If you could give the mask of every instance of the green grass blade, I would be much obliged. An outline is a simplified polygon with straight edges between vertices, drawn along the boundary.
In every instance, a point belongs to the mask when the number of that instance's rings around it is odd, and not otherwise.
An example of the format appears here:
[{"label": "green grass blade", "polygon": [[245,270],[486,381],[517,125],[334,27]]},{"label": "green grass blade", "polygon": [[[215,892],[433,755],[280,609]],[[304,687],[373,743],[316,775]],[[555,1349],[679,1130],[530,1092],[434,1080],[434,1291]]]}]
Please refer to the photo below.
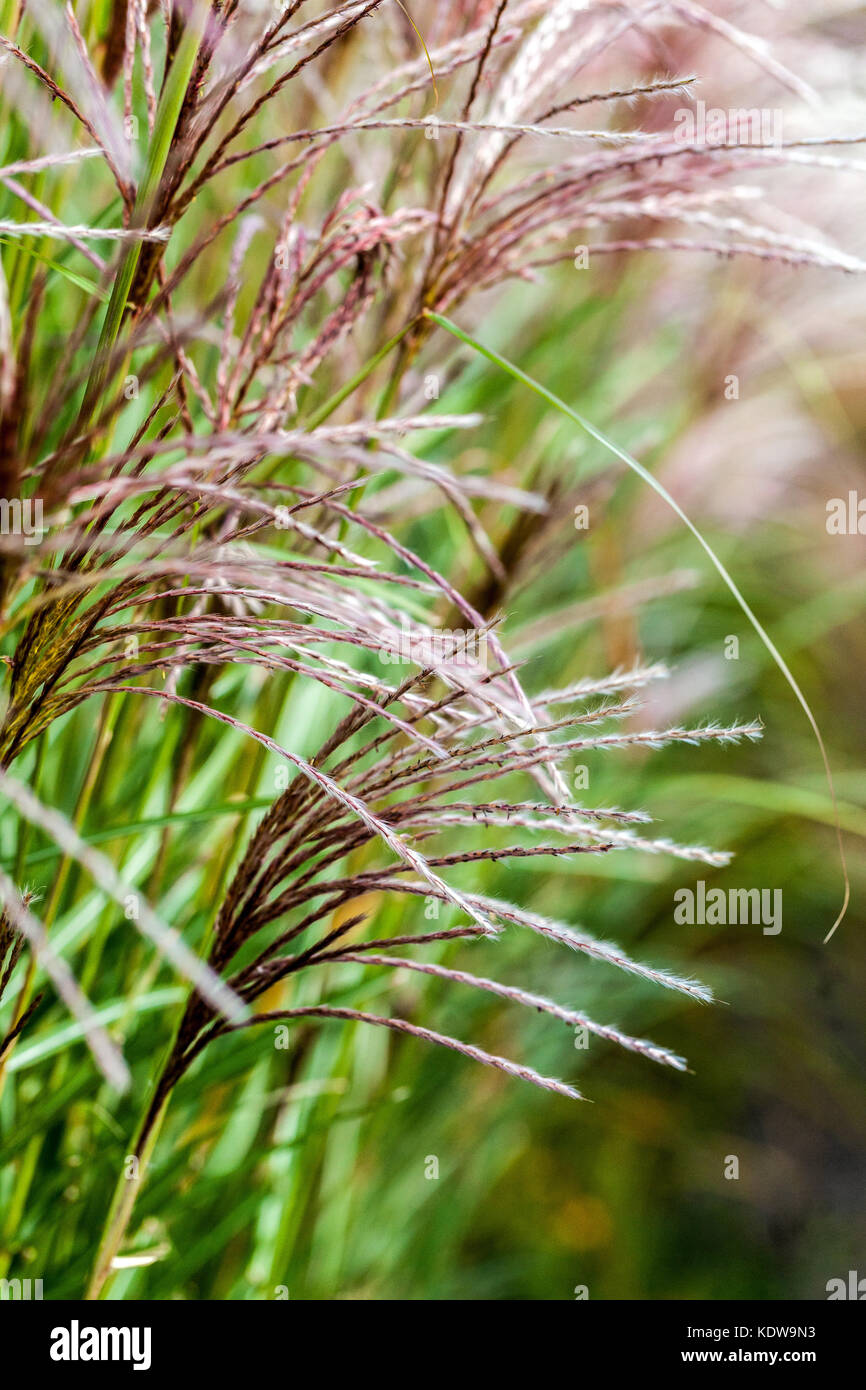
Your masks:
[{"label": "green grass blade", "polygon": [[[97,283],[69,269],[59,262],[44,254],[25,245],[16,248],[22,256],[36,260],[43,264],[89,295],[96,297],[104,302],[108,301],[109,296]],[[0,235],[0,245],[12,246],[14,242],[10,238]]]},{"label": "green grass blade", "polygon": [[825,942],[829,940],[844,917],[850,900],[850,885],[833,778],[826,747],[818,725],[810,706],[784,658],[742,594],[731,575],[698,529],[663,485],[638,461],[573,408],[507,359],[479,342],[450,320],[428,309],[425,314],[443,329],[519,381],[580,427],[601,445],[635,472],[658,494],[684,523],[702,547],[784,677],[805,713],[821,753],[834,812],[834,822],[844,882],[843,901],[836,920],[825,938]]},{"label": "green grass blade", "polygon": [[[197,0],[187,21],[160,98],[144,174],[138,192],[132,219],[132,227],[146,227],[154,198],[164,172],[184,99],[208,19],[210,5],[204,0]],[[81,410],[80,427],[86,427],[106,383],[107,365],[120,329],[140,256],[141,242],[133,242],[125,251],[115,280],[102,328],[93,368],[88,381]]]},{"label": "green grass blade", "polygon": [[[231,815],[245,815],[252,811],[269,808],[272,804],[273,797],[254,798],[145,818],[80,836],[87,845],[98,845],[168,827],[203,821],[208,822],[213,818]],[[25,866],[30,867],[49,861],[60,856],[62,852],[56,844],[29,852],[22,861]],[[9,868],[14,861],[11,857],[0,862]]]},{"label": "green grass blade", "polygon": [[[166,987],[146,993],[136,1000],[120,999],[97,1010],[95,1016],[101,1024],[106,1025],[116,1022],[121,1018],[164,1009],[180,1003],[187,996],[183,987]],[[17,1050],[10,1059],[8,1069],[10,1073],[22,1070],[60,1051],[85,1037],[86,1030],[80,1023],[72,1023],[50,1031],[27,1047]]]}]

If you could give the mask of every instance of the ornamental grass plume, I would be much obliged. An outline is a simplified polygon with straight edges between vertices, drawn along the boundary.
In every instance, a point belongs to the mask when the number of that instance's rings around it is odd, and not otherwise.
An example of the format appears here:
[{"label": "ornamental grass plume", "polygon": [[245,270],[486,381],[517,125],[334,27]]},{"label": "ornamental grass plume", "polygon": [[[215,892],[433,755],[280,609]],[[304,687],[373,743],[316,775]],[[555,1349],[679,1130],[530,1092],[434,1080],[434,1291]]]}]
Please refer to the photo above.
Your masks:
[{"label": "ornamental grass plume", "polygon": [[[816,134],[757,145],[735,125],[721,142],[679,139],[672,112],[694,101],[697,75],[665,69],[675,34],[724,40],[762,85],[811,101],[812,89],[767,45],[697,4],[523,3],[264,5],[235,0],[98,0],[78,4],[0,3],[4,126],[0,180],[0,492],[5,500],[0,579],[5,681],[0,736],[0,786],[16,828],[15,853],[0,877],[0,989],[11,1006],[0,1044],[0,1067],[33,1023],[41,974],[72,1011],[103,1075],[118,1089],[131,1083],[122,1038],[98,1019],[99,952],[78,981],[52,936],[59,910],[82,873],[126,914],[121,932],[138,932],[190,985],[164,1064],[150,1076],[131,1153],[145,1168],[173,1090],[216,1039],[258,1026],[347,1019],[430,1042],[562,1096],[580,1098],[576,1087],[411,1019],[349,1007],[328,995],[332,964],[424,974],[525,1006],[681,1072],[678,1054],[492,975],[497,936],[521,929],[700,1002],[711,992],[690,978],[642,962],[587,932],[462,886],[479,862],[644,851],[717,866],[725,852],[655,835],[644,812],[575,801],[568,774],[572,754],[757,739],[761,722],[643,728],[636,721],[643,690],[668,672],[646,661],[559,689],[535,690],[530,665],[513,660],[504,628],[511,591],[528,557],[555,553],[568,537],[573,487],[564,476],[525,487],[512,466],[495,473],[448,467],[442,457],[480,423],[476,413],[437,410],[465,350],[440,329],[441,315],[475,317],[514,281],[534,281],[586,237],[591,260],[666,251],[738,256],[853,275],[863,264],[739,185],[746,173],[846,166],[845,136]],[[208,730],[243,738],[279,771],[271,805],[245,817],[212,871],[212,913],[203,940],[190,941],[160,910],[174,814],[211,742]],[[148,707],[159,706],[171,785],[157,858],[131,881],[82,832],[98,816],[105,768]],[[48,734],[86,704],[96,735],[71,822],[39,787]],[[303,683],[338,695],[344,711],[311,754],[278,735],[276,694]],[[448,906],[456,925],[377,938],[375,905],[390,895]],[[94,1263],[88,1296],[103,1293],[129,1225],[138,1184],[121,1178]],[[468,562],[461,577],[440,572],[416,537],[415,518],[458,529]],[[33,834],[56,844],[61,865],[37,898],[25,870]],[[478,973],[428,960],[428,946],[475,941]],[[320,974],[325,995],[314,1004],[286,989],[294,976]],[[247,689],[259,719],[241,717]]]}]

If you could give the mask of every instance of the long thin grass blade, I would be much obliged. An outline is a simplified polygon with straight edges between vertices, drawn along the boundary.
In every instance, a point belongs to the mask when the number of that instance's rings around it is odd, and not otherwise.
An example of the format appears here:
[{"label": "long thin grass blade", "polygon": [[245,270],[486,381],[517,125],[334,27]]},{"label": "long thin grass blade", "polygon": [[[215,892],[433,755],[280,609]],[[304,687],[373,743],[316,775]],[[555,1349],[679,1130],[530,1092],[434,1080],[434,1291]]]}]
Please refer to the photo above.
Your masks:
[{"label": "long thin grass blade", "polygon": [[519,381],[580,427],[641,477],[667,504],[686,525],[706,553],[787,682],[805,713],[820,750],[834,812],[837,843],[844,884],[843,900],[837,917],[824,940],[828,942],[846,914],[850,899],[850,884],[834,782],[825,743],[816,719],[808,702],[786,661],[746,600],[729,572],[701,533],[661,482],[630,454],[614,442],[576,410],[502,355],[482,344],[449,319],[428,309],[425,315],[453,336]]}]

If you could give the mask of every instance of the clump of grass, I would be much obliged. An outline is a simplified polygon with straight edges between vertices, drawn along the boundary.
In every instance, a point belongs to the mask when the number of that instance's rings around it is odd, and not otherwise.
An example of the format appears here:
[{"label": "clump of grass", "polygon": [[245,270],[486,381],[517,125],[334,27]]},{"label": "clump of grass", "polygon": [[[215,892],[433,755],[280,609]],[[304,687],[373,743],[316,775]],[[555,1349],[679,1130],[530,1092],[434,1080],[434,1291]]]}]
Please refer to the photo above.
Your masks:
[{"label": "clump of grass", "polygon": [[[0,1066],[32,1020],[40,967],[76,1015],[98,1066],[118,1090],[129,1084],[128,1064],[89,1001],[105,940],[88,957],[82,986],[51,945],[55,919],[82,869],[191,985],[162,1066],[152,1072],[130,1155],[144,1172],[174,1089],[215,1041],[253,1026],[351,1020],[434,1043],[557,1094],[579,1099],[576,1087],[413,1020],[326,1002],[294,1002],[287,985],[338,963],[431,975],[534,1009],[680,1071],[686,1063],[674,1052],[521,987],[401,953],[440,942],[485,941],[521,928],[699,1001],[711,992],[689,978],[632,960],[620,947],[462,885],[461,866],[536,856],[597,856],[633,848],[718,866],[725,852],[642,834],[645,813],[576,803],[566,775],[571,756],[593,750],[739,741],[760,736],[759,721],[642,730],[633,723],[643,687],[666,672],[644,664],[575,686],[535,692],[500,634],[501,605],[524,550],[551,544],[562,517],[556,493],[424,458],[430,434],[446,448],[478,424],[477,416],[430,408],[423,366],[447,344],[444,316],[573,255],[573,239],[588,227],[613,229],[591,243],[592,257],[673,248],[853,272],[863,267],[830,245],[724,208],[723,179],[744,169],[815,157],[815,137],[770,150],[732,140],[712,148],[619,119],[631,106],[654,115],[689,97],[693,75],[645,75],[603,91],[586,90],[582,71],[643,14],[603,7],[589,30],[570,4],[485,5],[406,16],[408,54],[371,80],[364,59],[400,16],[373,0],[322,10],[298,0],[266,20],[256,7],[219,0],[155,5],[139,0],[61,8],[38,2],[3,7],[10,132],[0,171],[8,215],[0,220],[0,492],[44,509],[39,534],[7,534],[2,551],[2,630],[8,678],[0,727],[0,786],[17,814],[14,865],[0,876],[0,987],[17,983]],[[278,795],[220,854],[205,937],[193,947],[148,904],[163,891],[171,828],[209,725],[242,736],[281,770]],[[100,792],[132,706],[160,705],[171,784],[159,853],[147,882],[127,882],[81,831],[101,818]],[[70,822],[39,791],[46,747],[85,703],[97,720],[96,746]],[[279,736],[276,695],[304,683],[338,696],[345,710],[312,753]],[[420,499],[426,520],[458,528],[482,575],[472,586],[435,567],[400,515],[404,499]],[[448,905],[459,925],[380,939],[360,936],[385,896]],[[129,1224],[138,1186],[121,1175],[95,1260],[88,1295],[102,1294]],[[38,917],[24,875],[32,826],[59,846],[60,865]],[[257,718],[241,717],[246,667]],[[799,86],[775,58],[763,55],[771,76]],[[489,533],[502,515],[514,517],[503,543]],[[583,108],[617,117],[589,129]],[[460,849],[429,843],[458,829]],[[695,8],[677,6],[684,23],[701,22]]]}]

